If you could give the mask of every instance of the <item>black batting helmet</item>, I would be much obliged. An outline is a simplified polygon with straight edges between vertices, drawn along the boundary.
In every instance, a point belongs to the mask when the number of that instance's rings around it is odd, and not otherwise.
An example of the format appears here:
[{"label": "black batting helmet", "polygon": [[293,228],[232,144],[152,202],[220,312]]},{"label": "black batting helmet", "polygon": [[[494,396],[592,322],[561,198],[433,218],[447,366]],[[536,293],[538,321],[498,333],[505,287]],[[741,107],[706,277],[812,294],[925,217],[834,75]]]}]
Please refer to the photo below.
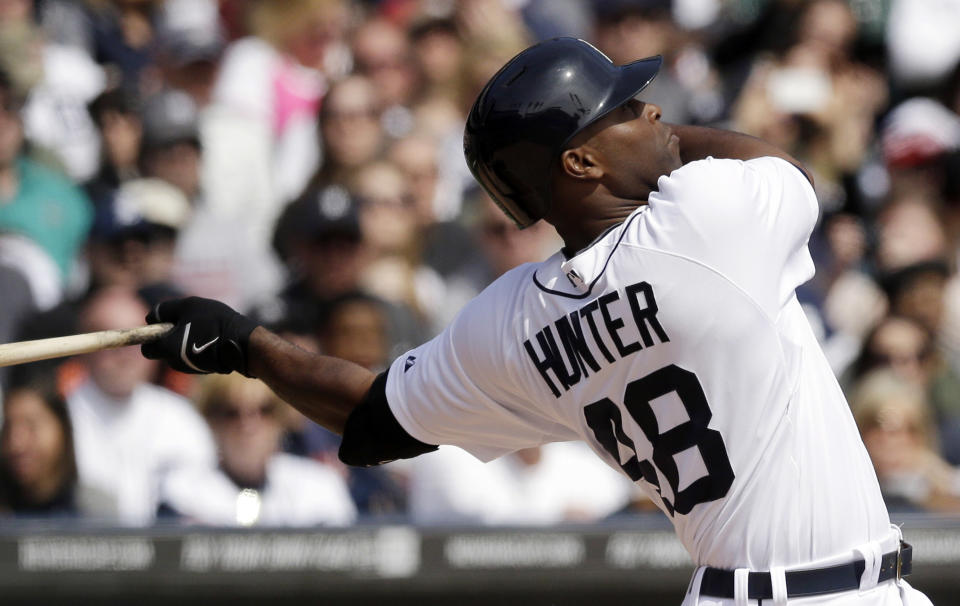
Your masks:
[{"label": "black batting helmet", "polygon": [[557,159],[571,138],[584,128],[631,99],[651,82],[659,70],[662,59],[658,56],[619,66],[587,42],[573,38],[555,38],[537,44],[521,52],[496,73],[481,91],[470,112],[464,133],[464,152],[471,172],[499,206],[522,229],[544,217],[550,207],[552,175]]}]

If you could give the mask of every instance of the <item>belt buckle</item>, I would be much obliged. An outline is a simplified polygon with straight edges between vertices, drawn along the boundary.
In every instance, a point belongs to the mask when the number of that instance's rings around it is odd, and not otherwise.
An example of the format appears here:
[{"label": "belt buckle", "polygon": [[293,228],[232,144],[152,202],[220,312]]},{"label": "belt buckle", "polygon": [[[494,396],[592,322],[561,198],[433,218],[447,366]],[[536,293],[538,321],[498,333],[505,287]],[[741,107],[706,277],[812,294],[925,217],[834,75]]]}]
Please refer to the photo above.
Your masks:
[{"label": "belt buckle", "polygon": [[902,541],[899,541],[897,547],[896,570],[896,580],[898,584],[901,579],[902,563],[901,553],[902,549]]}]

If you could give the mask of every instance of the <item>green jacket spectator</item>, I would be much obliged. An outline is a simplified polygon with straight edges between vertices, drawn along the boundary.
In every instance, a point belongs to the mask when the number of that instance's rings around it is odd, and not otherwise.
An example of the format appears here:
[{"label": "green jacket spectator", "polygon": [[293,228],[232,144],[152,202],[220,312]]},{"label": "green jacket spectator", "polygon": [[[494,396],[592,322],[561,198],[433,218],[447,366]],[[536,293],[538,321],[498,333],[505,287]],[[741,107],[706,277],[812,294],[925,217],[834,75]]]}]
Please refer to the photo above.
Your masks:
[{"label": "green jacket spectator", "polygon": [[60,269],[62,277],[66,280],[72,263],[85,240],[92,221],[92,207],[86,195],[65,177],[21,155],[15,162],[17,188],[12,198],[0,197],[0,230],[20,233],[29,237],[41,246],[51,257]]}]

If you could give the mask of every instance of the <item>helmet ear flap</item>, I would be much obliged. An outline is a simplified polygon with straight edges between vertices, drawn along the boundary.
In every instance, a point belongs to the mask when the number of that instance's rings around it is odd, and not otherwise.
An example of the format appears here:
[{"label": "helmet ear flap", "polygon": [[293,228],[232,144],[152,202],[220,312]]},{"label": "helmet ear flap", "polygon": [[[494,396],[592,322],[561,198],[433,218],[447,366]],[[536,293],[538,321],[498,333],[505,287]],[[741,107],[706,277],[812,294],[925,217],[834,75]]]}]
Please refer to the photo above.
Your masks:
[{"label": "helmet ear flap", "polygon": [[469,114],[464,135],[464,154],[472,173],[492,198],[522,230],[545,216],[551,205],[553,183],[565,146],[579,132],[640,92],[655,76],[661,64],[660,56],[617,67],[602,53],[586,42],[573,38],[555,38],[530,47],[516,56],[495,74],[480,93]]}]

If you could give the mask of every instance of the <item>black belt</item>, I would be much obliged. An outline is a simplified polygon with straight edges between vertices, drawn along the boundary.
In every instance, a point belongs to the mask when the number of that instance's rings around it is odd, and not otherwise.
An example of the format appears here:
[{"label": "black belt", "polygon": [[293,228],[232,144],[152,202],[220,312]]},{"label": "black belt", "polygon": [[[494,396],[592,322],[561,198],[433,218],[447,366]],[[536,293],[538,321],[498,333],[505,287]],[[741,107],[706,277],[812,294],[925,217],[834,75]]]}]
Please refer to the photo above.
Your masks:
[{"label": "black belt", "polygon": [[[785,572],[787,593],[790,598],[825,594],[852,590],[860,588],[860,580],[865,568],[865,560],[859,559],[850,563],[810,570],[793,570]],[[734,599],[734,571],[709,567],[704,570],[700,585],[700,595]],[[912,568],[912,546],[902,541],[898,550],[882,556],[878,583],[908,575]],[[773,598],[771,577],[769,572],[750,572],[748,579],[748,600],[767,600]]]}]

